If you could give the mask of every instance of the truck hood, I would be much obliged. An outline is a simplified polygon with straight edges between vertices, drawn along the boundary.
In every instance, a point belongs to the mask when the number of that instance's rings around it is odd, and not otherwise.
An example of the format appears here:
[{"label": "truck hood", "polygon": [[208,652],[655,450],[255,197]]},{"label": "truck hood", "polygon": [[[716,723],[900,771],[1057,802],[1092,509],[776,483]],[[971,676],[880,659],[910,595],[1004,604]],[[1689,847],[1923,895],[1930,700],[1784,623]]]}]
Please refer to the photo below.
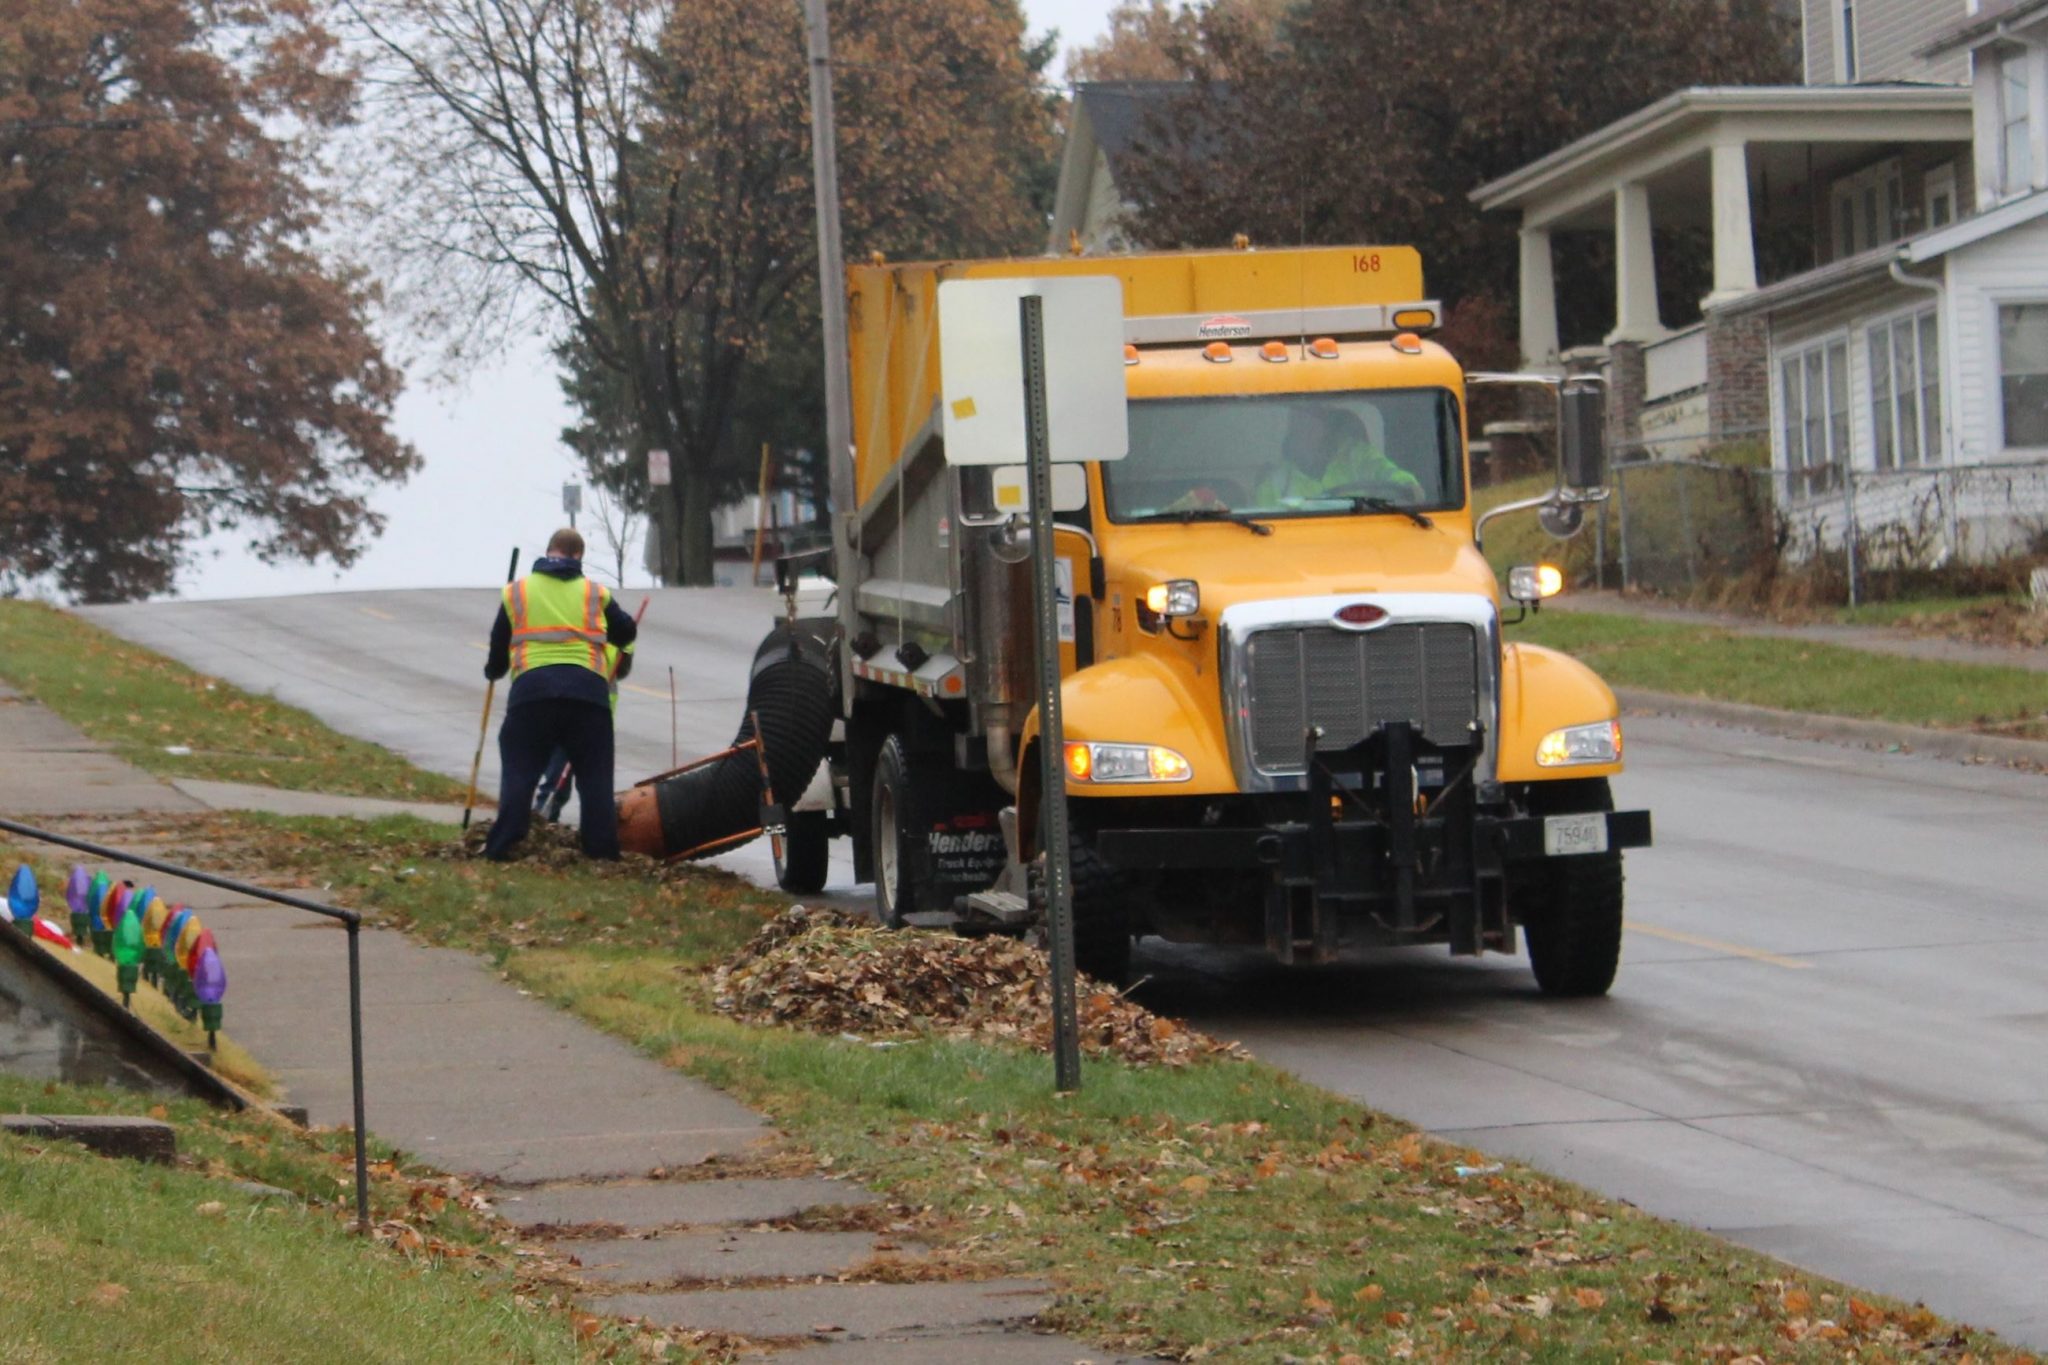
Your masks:
[{"label": "truck hood", "polygon": [[1499,604],[1499,584],[1461,522],[1440,520],[1434,528],[1424,529],[1400,517],[1275,520],[1271,536],[1260,536],[1242,526],[1224,523],[1116,528],[1114,549],[1105,548],[1109,591],[1139,599],[1149,585],[1173,579],[1193,579],[1201,585],[1202,615],[1215,620],[1225,608],[1243,602],[1352,593],[1472,593]]}]

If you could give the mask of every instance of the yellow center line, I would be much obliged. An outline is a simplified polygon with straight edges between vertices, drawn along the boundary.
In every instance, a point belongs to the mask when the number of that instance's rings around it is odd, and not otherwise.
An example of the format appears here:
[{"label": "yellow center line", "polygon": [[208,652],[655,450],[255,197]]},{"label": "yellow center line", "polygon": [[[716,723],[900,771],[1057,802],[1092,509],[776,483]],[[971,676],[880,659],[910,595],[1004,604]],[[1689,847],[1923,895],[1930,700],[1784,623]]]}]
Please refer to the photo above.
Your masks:
[{"label": "yellow center line", "polygon": [[368,606],[359,606],[358,610],[364,614],[383,621],[396,621],[396,617],[384,611]]},{"label": "yellow center line", "polygon": [[1809,969],[1814,965],[1809,961],[1793,958],[1758,949],[1648,924],[1630,918],[1626,923],[1628,931],[1793,970]]},{"label": "yellow center line", "polygon": [[488,653],[489,649],[487,645],[472,640],[468,642],[470,647],[478,649],[479,651]]},{"label": "yellow center line", "polygon": [[667,699],[669,695],[666,691],[659,691],[628,682],[620,682],[618,686],[622,689],[661,699]]}]

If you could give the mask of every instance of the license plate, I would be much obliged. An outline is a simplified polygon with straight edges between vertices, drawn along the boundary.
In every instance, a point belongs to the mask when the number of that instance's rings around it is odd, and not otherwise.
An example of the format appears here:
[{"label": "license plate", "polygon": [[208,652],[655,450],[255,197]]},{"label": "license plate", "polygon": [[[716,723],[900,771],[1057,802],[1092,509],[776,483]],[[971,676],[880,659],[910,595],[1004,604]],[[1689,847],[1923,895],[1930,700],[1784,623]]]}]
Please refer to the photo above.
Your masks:
[{"label": "license plate", "polygon": [[1546,856],[1596,854],[1608,851],[1607,819],[1604,813],[1564,815],[1546,817],[1544,827],[1544,849]]}]

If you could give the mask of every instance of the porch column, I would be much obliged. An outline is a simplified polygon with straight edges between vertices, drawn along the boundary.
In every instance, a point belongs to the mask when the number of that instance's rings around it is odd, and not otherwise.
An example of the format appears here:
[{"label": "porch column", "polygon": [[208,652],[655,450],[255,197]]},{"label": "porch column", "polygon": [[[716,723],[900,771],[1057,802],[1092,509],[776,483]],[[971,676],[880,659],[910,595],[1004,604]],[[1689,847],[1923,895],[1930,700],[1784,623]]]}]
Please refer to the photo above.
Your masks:
[{"label": "porch column", "polygon": [[1618,341],[1651,342],[1666,334],[1659,317],[1652,229],[1647,186],[1639,182],[1619,186],[1615,192],[1616,272],[1616,326],[1606,339],[1610,343]]},{"label": "porch column", "polygon": [[1524,366],[1531,369],[1549,369],[1556,366],[1560,350],[1551,238],[1549,230],[1525,228],[1520,231],[1520,296],[1519,317],[1521,353]]},{"label": "porch column", "polygon": [[1711,306],[1752,292],[1758,287],[1749,187],[1746,145],[1740,141],[1716,142],[1711,149],[1713,259],[1714,263],[1713,288],[1704,303]]}]

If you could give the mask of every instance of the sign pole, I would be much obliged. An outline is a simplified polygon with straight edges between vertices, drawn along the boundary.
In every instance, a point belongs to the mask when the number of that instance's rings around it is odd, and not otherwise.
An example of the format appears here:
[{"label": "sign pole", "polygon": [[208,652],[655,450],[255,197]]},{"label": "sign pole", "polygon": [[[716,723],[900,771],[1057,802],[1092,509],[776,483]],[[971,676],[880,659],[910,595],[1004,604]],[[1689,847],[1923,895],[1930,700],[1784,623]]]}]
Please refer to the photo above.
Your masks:
[{"label": "sign pole", "polygon": [[1052,483],[1042,297],[1027,296],[1019,300],[1029,485],[1029,512],[1037,638],[1043,810],[1041,842],[1045,851],[1044,896],[1050,943],[1056,1091],[1073,1092],[1081,1087],[1076,989],[1070,843],[1065,777]]}]

